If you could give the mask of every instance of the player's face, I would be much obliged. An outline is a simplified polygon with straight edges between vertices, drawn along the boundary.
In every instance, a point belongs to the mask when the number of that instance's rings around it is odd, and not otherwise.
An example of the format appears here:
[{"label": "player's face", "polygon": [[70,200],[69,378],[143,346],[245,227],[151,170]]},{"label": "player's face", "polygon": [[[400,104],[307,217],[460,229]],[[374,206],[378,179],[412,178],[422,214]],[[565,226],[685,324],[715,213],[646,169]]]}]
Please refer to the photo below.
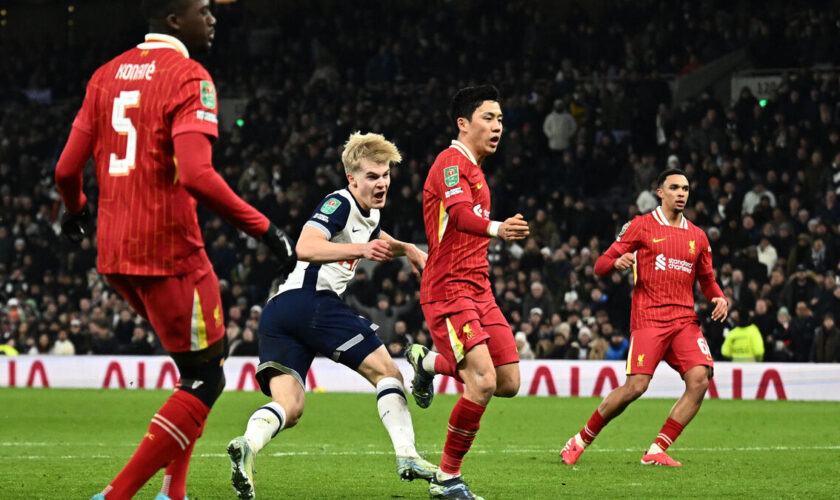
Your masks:
[{"label": "player's face", "polygon": [[685,176],[677,174],[673,174],[668,176],[662,186],[658,188],[657,193],[661,199],[663,210],[668,210],[676,212],[682,212],[688,199],[689,191],[689,182]]},{"label": "player's face", "polygon": [[358,202],[366,211],[372,208],[380,209],[385,205],[387,191],[390,184],[390,169],[389,162],[378,163],[364,158],[360,162],[361,169],[353,174],[347,175],[351,191]]},{"label": "player's face", "polygon": [[474,112],[470,121],[464,120],[461,125],[462,139],[476,156],[479,162],[484,158],[496,152],[503,130],[502,120],[503,116],[499,103],[495,101],[484,101]]},{"label": "player's face", "polygon": [[175,16],[177,24],[178,31],[176,35],[185,45],[190,52],[205,52],[210,49],[214,36],[216,20],[212,14],[210,8],[209,0],[185,0],[181,12]]}]

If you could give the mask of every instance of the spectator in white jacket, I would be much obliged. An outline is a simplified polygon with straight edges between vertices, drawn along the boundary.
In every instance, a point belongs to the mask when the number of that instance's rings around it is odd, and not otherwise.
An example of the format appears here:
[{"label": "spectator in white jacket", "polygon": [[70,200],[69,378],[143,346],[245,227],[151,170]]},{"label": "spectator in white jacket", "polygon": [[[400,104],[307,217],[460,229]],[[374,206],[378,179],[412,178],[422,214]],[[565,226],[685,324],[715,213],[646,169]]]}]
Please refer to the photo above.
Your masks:
[{"label": "spectator in white jacket", "polygon": [[549,148],[553,153],[560,154],[569,148],[571,140],[577,130],[577,124],[574,118],[569,112],[565,102],[561,99],[554,100],[554,106],[552,112],[547,115],[543,124],[543,131],[548,141]]}]

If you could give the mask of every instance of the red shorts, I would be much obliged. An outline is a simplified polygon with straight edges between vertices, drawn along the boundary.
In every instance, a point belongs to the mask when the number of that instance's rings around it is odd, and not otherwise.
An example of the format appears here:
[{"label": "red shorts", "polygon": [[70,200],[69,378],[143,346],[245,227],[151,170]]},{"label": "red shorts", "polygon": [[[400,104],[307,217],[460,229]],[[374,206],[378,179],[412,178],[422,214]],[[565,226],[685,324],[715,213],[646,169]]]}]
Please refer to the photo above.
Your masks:
[{"label": "red shorts", "polygon": [[653,374],[659,363],[663,359],[682,376],[690,369],[697,365],[713,366],[713,360],[707,343],[697,323],[689,322],[663,328],[649,327],[636,330],[631,333],[631,340],[626,365],[626,374]]},{"label": "red shorts", "polygon": [[437,351],[456,366],[463,360],[465,353],[480,343],[486,343],[495,366],[518,362],[519,358],[511,328],[494,300],[479,302],[463,297],[448,301],[439,301],[421,305]]},{"label": "red shorts", "polygon": [[209,262],[205,265],[187,274],[172,276],[143,276],[116,274],[104,275],[114,288],[127,300],[134,310],[149,321],[165,349],[172,353],[202,350],[222,338],[225,331],[218,280]]}]

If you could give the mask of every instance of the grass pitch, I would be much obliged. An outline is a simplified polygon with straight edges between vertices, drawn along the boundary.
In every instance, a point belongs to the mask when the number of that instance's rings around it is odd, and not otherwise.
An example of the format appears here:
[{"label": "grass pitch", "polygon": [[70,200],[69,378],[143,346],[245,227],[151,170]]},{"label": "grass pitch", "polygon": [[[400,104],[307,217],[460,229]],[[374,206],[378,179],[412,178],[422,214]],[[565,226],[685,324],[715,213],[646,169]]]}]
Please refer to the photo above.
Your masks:
[{"label": "grass pitch", "polygon": [[[840,403],[707,400],[698,415],[669,452],[685,465],[680,468],[643,467],[638,460],[656,435],[674,401],[640,399],[608,426],[575,466],[564,466],[558,454],[566,440],[581,427],[600,401],[590,398],[519,397],[512,400],[495,399],[483,417],[481,429],[464,464],[464,475],[474,492],[489,499],[618,498],[840,498]],[[144,434],[152,414],[168,396],[168,391],[0,389],[0,498],[86,499],[102,489],[121,469]],[[401,482],[398,478],[389,438],[379,421],[373,394],[308,393],[304,418],[295,428],[282,432],[257,456],[256,498],[428,499],[425,481]],[[191,500],[235,498],[229,482],[229,464],[224,448],[230,439],[242,433],[250,413],[267,400],[259,393],[227,392],[220,399],[195,450],[187,485]],[[438,395],[429,410],[420,410],[410,401],[420,452],[435,463],[439,460],[454,396]],[[157,475],[135,497],[152,500],[160,488],[161,474]]]}]

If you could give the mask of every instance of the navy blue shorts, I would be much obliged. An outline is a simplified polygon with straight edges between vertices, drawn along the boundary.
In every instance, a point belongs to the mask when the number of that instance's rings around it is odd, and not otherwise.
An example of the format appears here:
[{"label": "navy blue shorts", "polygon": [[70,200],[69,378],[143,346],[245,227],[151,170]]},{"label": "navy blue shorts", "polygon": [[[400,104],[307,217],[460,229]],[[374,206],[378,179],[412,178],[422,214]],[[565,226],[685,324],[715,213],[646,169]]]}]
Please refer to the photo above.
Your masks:
[{"label": "navy blue shorts", "polygon": [[256,377],[262,391],[270,397],[269,381],[272,377],[282,374],[293,375],[305,389],[305,378],[316,354],[321,354],[356,370],[367,356],[383,344],[375,333],[377,326],[361,316],[346,304],[333,292],[298,289],[284,292],[271,299],[262,311],[259,324],[259,354],[260,364],[257,370]]}]

